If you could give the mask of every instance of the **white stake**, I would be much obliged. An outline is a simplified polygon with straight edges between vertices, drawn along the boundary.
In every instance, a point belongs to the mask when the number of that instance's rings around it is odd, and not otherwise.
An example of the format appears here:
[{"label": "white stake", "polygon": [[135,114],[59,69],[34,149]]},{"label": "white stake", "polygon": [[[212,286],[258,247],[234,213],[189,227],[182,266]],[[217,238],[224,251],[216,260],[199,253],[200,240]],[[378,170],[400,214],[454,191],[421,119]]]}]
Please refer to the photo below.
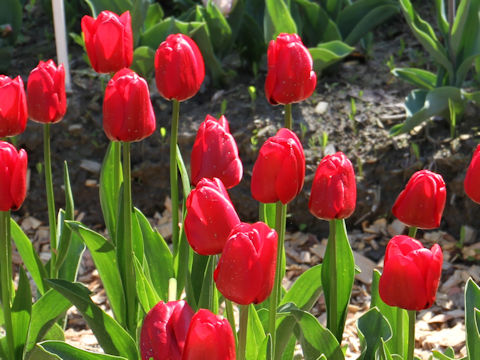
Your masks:
[{"label": "white stake", "polygon": [[68,53],[66,31],[64,9],[64,5],[63,0],[52,0],[53,15],[54,19],[54,24],[56,47],[58,64],[63,64],[65,71],[65,84],[67,93],[72,91],[70,74],[68,58]]}]

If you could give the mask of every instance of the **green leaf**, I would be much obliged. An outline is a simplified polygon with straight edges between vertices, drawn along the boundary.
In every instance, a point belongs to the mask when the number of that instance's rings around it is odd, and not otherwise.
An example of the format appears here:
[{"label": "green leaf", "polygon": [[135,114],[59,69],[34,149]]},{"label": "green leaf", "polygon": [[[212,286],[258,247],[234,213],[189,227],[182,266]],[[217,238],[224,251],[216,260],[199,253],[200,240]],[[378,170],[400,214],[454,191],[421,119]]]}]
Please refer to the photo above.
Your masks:
[{"label": "green leaf", "polygon": [[129,359],[133,360],[140,359],[135,342],[129,334],[123,329],[121,325],[108,315],[94,303],[89,296],[90,291],[83,285],[79,283],[73,283],[63,280],[53,280],[48,280],[49,284],[71,302],[79,310],[96,337],[100,345],[105,352],[114,355],[120,355],[125,356]]},{"label": "green leaf", "polygon": [[266,347],[263,351],[264,357],[266,354],[266,350],[267,350],[265,342],[266,336],[263,327],[256,310],[254,306],[250,304],[248,309],[249,313],[248,316],[247,331],[246,354],[246,360],[257,360],[258,356],[262,353],[262,347]]},{"label": "green leaf", "polygon": [[265,54],[267,49],[267,45],[264,40],[263,30],[255,20],[250,14],[246,13],[243,18],[239,32],[238,40],[237,41],[239,48],[243,57],[254,63],[260,61],[261,57]]},{"label": "green leaf", "polygon": [[261,203],[259,204],[260,208],[260,212],[261,218],[260,220],[266,223],[269,227],[274,228],[275,228],[276,216],[276,203]]},{"label": "green leaf", "polygon": [[176,33],[182,33],[187,35],[191,35],[195,30],[202,26],[205,26],[205,24],[200,22],[183,22],[171,17],[165,19],[153,26],[147,29],[140,39],[140,45],[148,46],[154,50],[156,50],[160,44],[160,43],[164,41],[168,35]]},{"label": "green leaf", "polygon": [[151,74],[153,74],[154,68],[154,63],[155,51],[149,47],[145,46],[140,46],[135,49],[133,56],[133,61],[131,67],[131,69],[138,73],[141,76],[145,78],[150,78]]},{"label": "green leaf", "polygon": [[454,354],[451,356],[447,355],[446,353],[444,354],[439,351],[434,350],[432,353],[433,357],[433,359],[440,360],[455,360]]},{"label": "green leaf", "polygon": [[202,6],[196,6],[200,10],[207,25],[210,36],[211,42],[213,46],[215,54],[218,54],[222,57],[226,55],[232,46],[232,30],[229,24],[225,18],[216,5],[209,1],[206,8]]},{"label": "green leaf", "polygon": [[480,334],[478,316],[475,315],[480,305],[480,287],[470,278],[467,282],[465,290],[465,318],[466,342],[468,359],[480,359]]},{"label": "green leaf", "polygon": [[401,78],[409,83],[419,87],[426,90],[431,90],[435,88],[437,80],[437,76],[434,74],[428,71],[416,68],[395,68],[391,71],[394,76]]},{"label": "green leaf", "polygon": [[372,308],[360,317],[357,322],[357,327],[359,331],[359,336],[362,348],[362,353],[358,360],[369,359],[374,359],[375,353],[379,347],[381,339],[388,341],[392,335],[392,330],[387,320],[380,312],[377,307]]},{"label": "green leaf", "polygon": [[445,5],[444,0],[435,0],[436,12],[436,16],[437,24],[443,36],[447,36],[449,32],[449,25],[445,12]]},{"label": "green leaf", "polygon": [[297,33],[296,25],[284,0],[265,0],[264,25],[264,39],[266,43],[274,39],[281,33]]},{"label": "green leaf", "polygon": [[83,239],[90,252],[101,279],[107,295],[115,318],[122,322],[126,320],[126,308],[123,288],[120,275],[117,264],[116,254],[114,246],[106,239],[101,235],[89,229],[80,223],[76,222],[67,222],[68,226]]},{"label": "green leaf", "polygon": [[314,64],[314,68],[317,73],[319,73],[324,69],[333,64],[341,60],[351,53],[354,49],[354,48],[340,41],[330,41],[332,42],[323,43],[314,48],[308,48],[312,56]]},{"label": "green leaf", "polygon": [[35,283],[40,294],[44,294],[46,290],[45,280],[47,276],[47,273],[43,264],[37,254],[30,240],[25,234],[17,223],[12,219],[10,220],[11,228],[11,234],[14,241],[17,249],[27,269],[31,275]]},{"label": "green leaf", "polygon": [[105,10],[109,10],[119,15],[128,10],[132,9],[132,2],[129,0],[84,0],[89,6],[92,12],[92,16],[96,18],[101,11]]},{"label": "green leaf", "polygon": [[23,267],[20,267],[18,286],[12,306],[11,313],[13,328],[14,356],[17,359],[22,359],[22,357],[27,339],[28,330],[31,317],[32,305],[32,297],[29,280]]},{"label": "green leaf", "polygon": [[62,266],[59,271],[59,278],[71,281],[75,281],[78,273],[78,271],[83,254],[86,248],[84,243],[81,238],[77,233],[72,233],[71,237],[70,244],[65,260]]},{"label": "green leaf", "polygon": [[145,275],[139,261],[135,256],[135,263],[136,285],[136,290],[138,299],[145,313],[147,313],[161,300],[150,282]]},{"label": "green leaf", "polygon": [[138,44],[139,39],[140,35],[144,28],[144,22],[146,18],[149,6],[151,4],[151,0],[130,0],[132,4],[130,9],[132,30],[134,39],[134,44]]},{"label": "green leaf", "polygon": [[[391,354],[383,339],[383,337],[380,342],[378,350],[377,350],[375,359],[382,360],[394,360],[394,359]],[[404,359],[400,357],[400,360],[402,360]]]},{"label": "green leaf", "polygon": [[14,45],[18,35],[20,34],[22,27],[22,18],[23,10],[20,1],[16,0],[2,0],[0,3],[0,25],[6,24],[10,24],[12,28],[12,34],[6,38],[10,45]]},{"label": "green leaf", "polygon": [[[454,22],[452,27],[450,40],[454,55],[457,56],[461,48],[462,44],[462,40],[464,31],[465,31],[466,27],[465,27],[470,9],[471,0],[463,0],[459,2],[458,7],[456,11]],[[472,31],[469,28],[468,31]]]},{"label": "green leaf", "polygon": [[215,266],[216,261],[215,256],[208,256],[208,260],[202,281],[202,286],[198,303],[198,308],[204,308],[208,309],[214,313],[218,313],[218,296],[214,282],[213,277]]},{"label": "green leaf", "polygon": [[159,3],[154,3],[149,5],[144,23],[144,30],[148,30],[149,29],[161,21],[164,15],[163,9]]},{"label": "green leaf", "polygon": [[81,349],[76,348],[64,342],[58,341],[46,341],[39,344],[43,349],[52,354],[58,355],[62,360],[117,360],[128,360],[124,357],[108,355],[89,352]]}]

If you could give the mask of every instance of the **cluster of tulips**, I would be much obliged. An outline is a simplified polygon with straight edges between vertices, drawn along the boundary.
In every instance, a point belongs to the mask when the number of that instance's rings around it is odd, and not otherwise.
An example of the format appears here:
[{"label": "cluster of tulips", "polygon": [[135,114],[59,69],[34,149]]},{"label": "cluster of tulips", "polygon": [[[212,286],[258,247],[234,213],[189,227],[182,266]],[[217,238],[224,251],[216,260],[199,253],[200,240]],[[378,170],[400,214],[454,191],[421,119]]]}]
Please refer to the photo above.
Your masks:
[{"label": "cluster of tulips", "polygon": [[[139,344],[141,359],[245,359],[249,306],[267,301],[269,310],[266,330],[271,358],[280,358],[284,346],[277,344],[278,308],[284,292],[281,282],[285,272],[284,234],[287,206],[302,190],[305,174],[305,158],[301,142],[292,130],[291,104],[306,100],[317,87],[310,54],[296,34],[281,34],[269,44],[265,93],[269,103],[285,105],[285,126],[263,144],[253,168],[250,193],[260,204],[261,221],[250,224],[241,221],[226,191],[239,184],[243,174],[243,166],[226,117],[214,118],[208,114],[199,128],[191,155],[191,190],[186,198],[183,218],[179,220],[178,169],[182,161],[177,149],[179,103],[197,94],[205,76],[204,61],[196,44],[185,34],[172,34],[160,45],[155,56],[155,77],[158,92],[173,103],[170,157],[170,169],[172,208],[172,247],[175,255],[181,254],[182,233],[196,254],[209,256],[210,271],[205,272],[224,299],[228,321],[219,316],[215,306],[195,311],[182,298],[182,289],[175,289],[175,281],[169,296],[150,308],[141,325]],[[81,20],[86,50],[93,69],[98,72],[114,74],[106,87],[103,105],[103,127],[115,153],[113,197],[123,204],[117,227],[105,223],[118,252],[126,304],[125,327],[134,338],[137,331],[138,306],[135,257],[139,258],[133,237],[130,161],[130,143],[152,135],[157,125],[146,81],[127,67],[132,64],[133,46],[130,13],[119,15],[104,10],[96,19],[86,16]],[[413,175],[393,206],[393,215],[410,227],[409,236],[399,235],[390,240],[386,250],[383,273],[379,281],[379,294],[385,304],[409,311],[410,327],[415,320],[415,312],[432,306],[440,279],[443,256],[439,244],[427,250],[415,237],[417,228],[432,229],[439,226],[446,199],[446,187],[441,175],[423,169]],[[309,201],[309,210],[316,218],[330,221],[330,234],[319,280],[322,285],[327,309],[327,327],[340,347],[355,273],[352,251],[348,242],[344,220],[354,212],[356,200],[356,181],[352,164],[342,152],[322,158],[315,173]],[[58,277],[58,246],[51,174],[49,142],[49,125],[61,120],[66,111],[66,102],[63,67],[50,60],[38,65],[29,76],[26,96],[21,78],[12,79],[0,75],[0,137],[12,137],[24,131],[27,117],[45,124],[45,160],[52,256],[49,277]],[[15,359],[11,312],[11,253],[9,213],[21,206],[26,194],[27,154],[3,140],[0,144],[0,209],[2,213],[0,241],[2,301],[7,340],[6,359]],[[465,192],[480,204],[480,145],[475,152],[465,180]],[[398,344],[396,353],[413,360],[414,332],[410,330],[407,353]],[[231,302],[238,304],[240,312],[238,338]],[[188,260],[178,256],[178,261],[188,267]],[[213,290],[207,303],[212,304],[216,295]],[[403,331],[395,335],[403,342]],[[123,148],[123,160],[120,164],[120,152]]]}]

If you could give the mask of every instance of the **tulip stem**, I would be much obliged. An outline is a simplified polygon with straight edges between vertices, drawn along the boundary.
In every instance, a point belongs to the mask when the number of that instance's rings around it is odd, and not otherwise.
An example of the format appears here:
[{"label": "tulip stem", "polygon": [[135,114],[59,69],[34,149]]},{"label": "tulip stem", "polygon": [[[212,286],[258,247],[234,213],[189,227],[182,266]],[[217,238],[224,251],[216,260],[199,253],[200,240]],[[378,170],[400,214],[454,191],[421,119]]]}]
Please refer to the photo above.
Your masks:
[{"label": "tulip stem", "polygon": [[57,277],[56,270],[57,239],[56,229],[55,206],[53,188],[52,174],[51,159],[50,136],[50,123],[46,123],[44,126],[44,154],[45,174],[45,178],[47,198],[48,216],[49,220],[50,242],[51,257],[50,266],[50,275],[53,279]]},{"label": "tulip stem", "polygon": [[232,329],[232,333],[234,334],[235,343],[237,347],[238,341],[236,327],[234,314],[233,305],[231,300],[225,298],[225,305],[227,318],[229,322]]},{"label": "tulip stem", "polygon": [[177,162],[177,141],[178,131],[179,109],[179,102],[174,99],[173,102],[170,145],[170,176],[172,216],[172,235],[173,253],[175,257],[178,251],[179,233],[179,217],[178,212],[179,200],[178,185]]},{"label": "tulip stem", "polygon": [[396,327],[397,333],[394,334],[395,338],[396,348],[396,353],[402,357],[403,359],[404,355],[404,323],[403,318],[404,310],[401,308],[397,307],[396,310]]},{"label": "tulip stem", "polygon": [[414,310],[408,310],[409,328],[409,332],[407,360],[412,360],[414,359],[415,339],[415,329],[416,315],[416,311]]},{"label": "tulip stem", "polygon": [[292,104],[285,104],[285,128],[292,130],[293,125],[292,116]]},{"label": "tulip stem", "polygon": [[13,330],[11,312],[11,305],[10,303],[12,287],[11,288],[12,280],[12,273],[11,275],[12,268],[10,236],[9,226],[10,218],[10,211],[0,211],[0,269],[1,279],[0,277],[2,299],[4,323],[6,332],[7,348],[5,350],[7,359],[14,359],[14,350]]},{"label": "tulip stem", "polygon": [[415,238],[417,231],[417,227],[413,226],[411,226],[410,228],[409,226],[408,236],[412,238]]},{"label": "tulip stem", "polygon": [[240,314],[239,335],[238,343],[237,360],[245,360],[246,352],[247,329],[248,323],[248,317],[249,305],[239,305]]},{"label": "tulip stem", "polygon": [[[335,220],[329,220],[329,234],[325,257],[323,261],[325,262],[325,258],[328,256],[331,264],[334,264],[327,270],[330,270],[328,274],[330,278],[330,284],[334,285],[329,289],[328,294],[329,298],[327,304],[327,327],[337,338],[340,344],[342,338],[337,334],[338,324],[337,311],[338,307],[337,266],[337,262],[336,229]],[[326,269],[322,268],[322,270],[327,271]]]}]

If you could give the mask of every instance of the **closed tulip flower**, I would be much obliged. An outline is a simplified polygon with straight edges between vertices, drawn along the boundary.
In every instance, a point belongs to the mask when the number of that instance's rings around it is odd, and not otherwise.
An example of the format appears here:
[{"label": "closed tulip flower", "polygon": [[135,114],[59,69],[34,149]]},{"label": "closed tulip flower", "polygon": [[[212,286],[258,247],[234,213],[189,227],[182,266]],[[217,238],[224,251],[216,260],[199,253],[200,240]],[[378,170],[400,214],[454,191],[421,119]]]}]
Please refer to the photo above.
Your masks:
[{"label": "closed tulip flower", "polygon": [[8,137],[17,135],[23,132],[26,128],[27,116],[27,106],[24,85],[22,80],[18,75],[14,80],[4,75],[0,75],[0,137]]},{"label": "closed tulip flower", "polygon": [[113,141],[122,141],[126,142],[139,141],[149,136],[154,132],[156,125],[155,116],[151,102],[148,86],[145,80],[129,69],[123,69],[114,76],[109,82],[105,91],[105,96],[103,104],[103,124],[104,130],[108,138]]},{"label": "closed tulip flower", "polygon": [[267,100],[272,104],[287,104],[299,102],[304,100],[311,96],[316,86],[317,77],[313,69],[313,61],[310,53],[297,34],[290,34],[282,33],[274,40],[270,41],[267,54],[268,66],[268,71],[265,83],[265,92]]},{"label": "closed tulip flower", "polygon": [[133,60],[133,40],[130,11],[127,11],[120,16],[110,11],[102,11],[96,19],[87,15],[82,18],[81,25],[82,31],[84,35],[85,47],[91,64],[94,70],[99,73],[113,73],[130,66]]},{"label": "closed tulip flower", "polygon": [[22,149],[18,150],[8,142],[0,141],[0,211],[17,210],[22,204],[26,195],[27,153]]},{"label": "closed tulip flower", "polygon": [[317,168],[313,182],[309,203],[309,209],[312,214],[318,218],[326,220],[341,219],[347,218],[355,211],[356,197],[356,185],[354,169],[349,159],[340,151],[335,154],[325,156],[320,163]]},{"label": "closed tulip flower", "polygon": [[190,306],[184,300],[178,301],[171,301],[167,303],[161,301],[151,309],[145,318],[142,326],[140,338],[140,347],[142,360],[148,360],[152,358],[155,360],[181,360],[189,326],[194,313]]},{"label": "closed tulip flower", "polygon": [[295,133],[288,129],[283,128],[278,131],[276,135],[268,139],[262,146],[253,168],[251,182],[251,192],[254,199],[263,203],[271,203],[279,201],[286,204],[295,198],[301,190],[303,186],[305,174],[305,158],[302,145]]},{"label": "closed tulip flower", "polygon": [[464,186],[465,192],[473,201],[480,204],[480,145],[478,145],[474,153],[473,157],[469,166],[467,172],[464,182]]},{"label": "closed tulip flower", "polygon": [[194,96],[198,91],[204,79],[205,73],[204,63],[202,55],[198,47],[194,41],[186,35],[180,34],[170,34],[165,41],[161,43],[155,54],[155,77],[158,90],[162,97],[171,100],[184,101]]},{"label": "closed tulip flower", "polygon": [[205,255],[212,255],[221,253],[228,237],[232,229],[241,222],[239,218],[224,186],[219,178],[209,179],[205,178],[200,180],[195,189],[190,192],[186,202],[187,212],[185,220],[185,230],[187,239],[191,246],[198,254]]},{"label": "closed tulip flower", "polygon": [[205,309],[200,309],[193,317],[190,324],[183,354],[182,360],[235,360],[235,341],[230,324],[227,320],[220,317]]},{"label": "closed tulip flower", "polygon": [[384,267],[379,284],[379,292],[380,296],[385,303],[390,306],[396,306],[408,310],[422,310],[431,307],[434,303],[441,274],[443,258],[442,250],[438,244],[433,245],[431,249],[424,248],[420,242],[408,236],[400,235],[391,239],[387,246],[384,262]]},{"label": "closed tulip flower", "polygon": [[191,167],[192,181],[195,185],[203,178],[211,178],[215,177],[220,178],[227,189],[234,187],[240,182],[243,172],[243,167],[240,159],[238,153],[237,145],[234,138],[230,133],[227,119],[222,115],[218,120],[208,114],[205,120],[200,126],[193,146],[191,157]]},{"label": "closed tulip flower", "polygon": [[274,281],[276,265],[276,257],[278,237],[276,231],[270,228],[264,222],[258,222],[253,224],[241,223],[233,229],[225,245],[217,267],[214,273],[214,278],[218,290],[227,298],[239,304],[244,305],[263,302],[271,293]]},{"label": "closed tulip flower", "polygon": [[398,196],[392,209],[393,214],[402,222],[410,226],[425,229],[431,229],[439,227],[446,200],[446,186],[441,175],[427,170],[421,170],[412,175],[405,188]]},{"label": "closed tulip flower", "polygon": [[33,120],[42,123],[55,123],[61,120],[65,114],[67,105],[65,89],[65,71],[62,63],[57,67],[52,59],[46,62],[40,61],[37,67],[32,70],[28,79],[27,88],[27,101],[29,117]]}]

